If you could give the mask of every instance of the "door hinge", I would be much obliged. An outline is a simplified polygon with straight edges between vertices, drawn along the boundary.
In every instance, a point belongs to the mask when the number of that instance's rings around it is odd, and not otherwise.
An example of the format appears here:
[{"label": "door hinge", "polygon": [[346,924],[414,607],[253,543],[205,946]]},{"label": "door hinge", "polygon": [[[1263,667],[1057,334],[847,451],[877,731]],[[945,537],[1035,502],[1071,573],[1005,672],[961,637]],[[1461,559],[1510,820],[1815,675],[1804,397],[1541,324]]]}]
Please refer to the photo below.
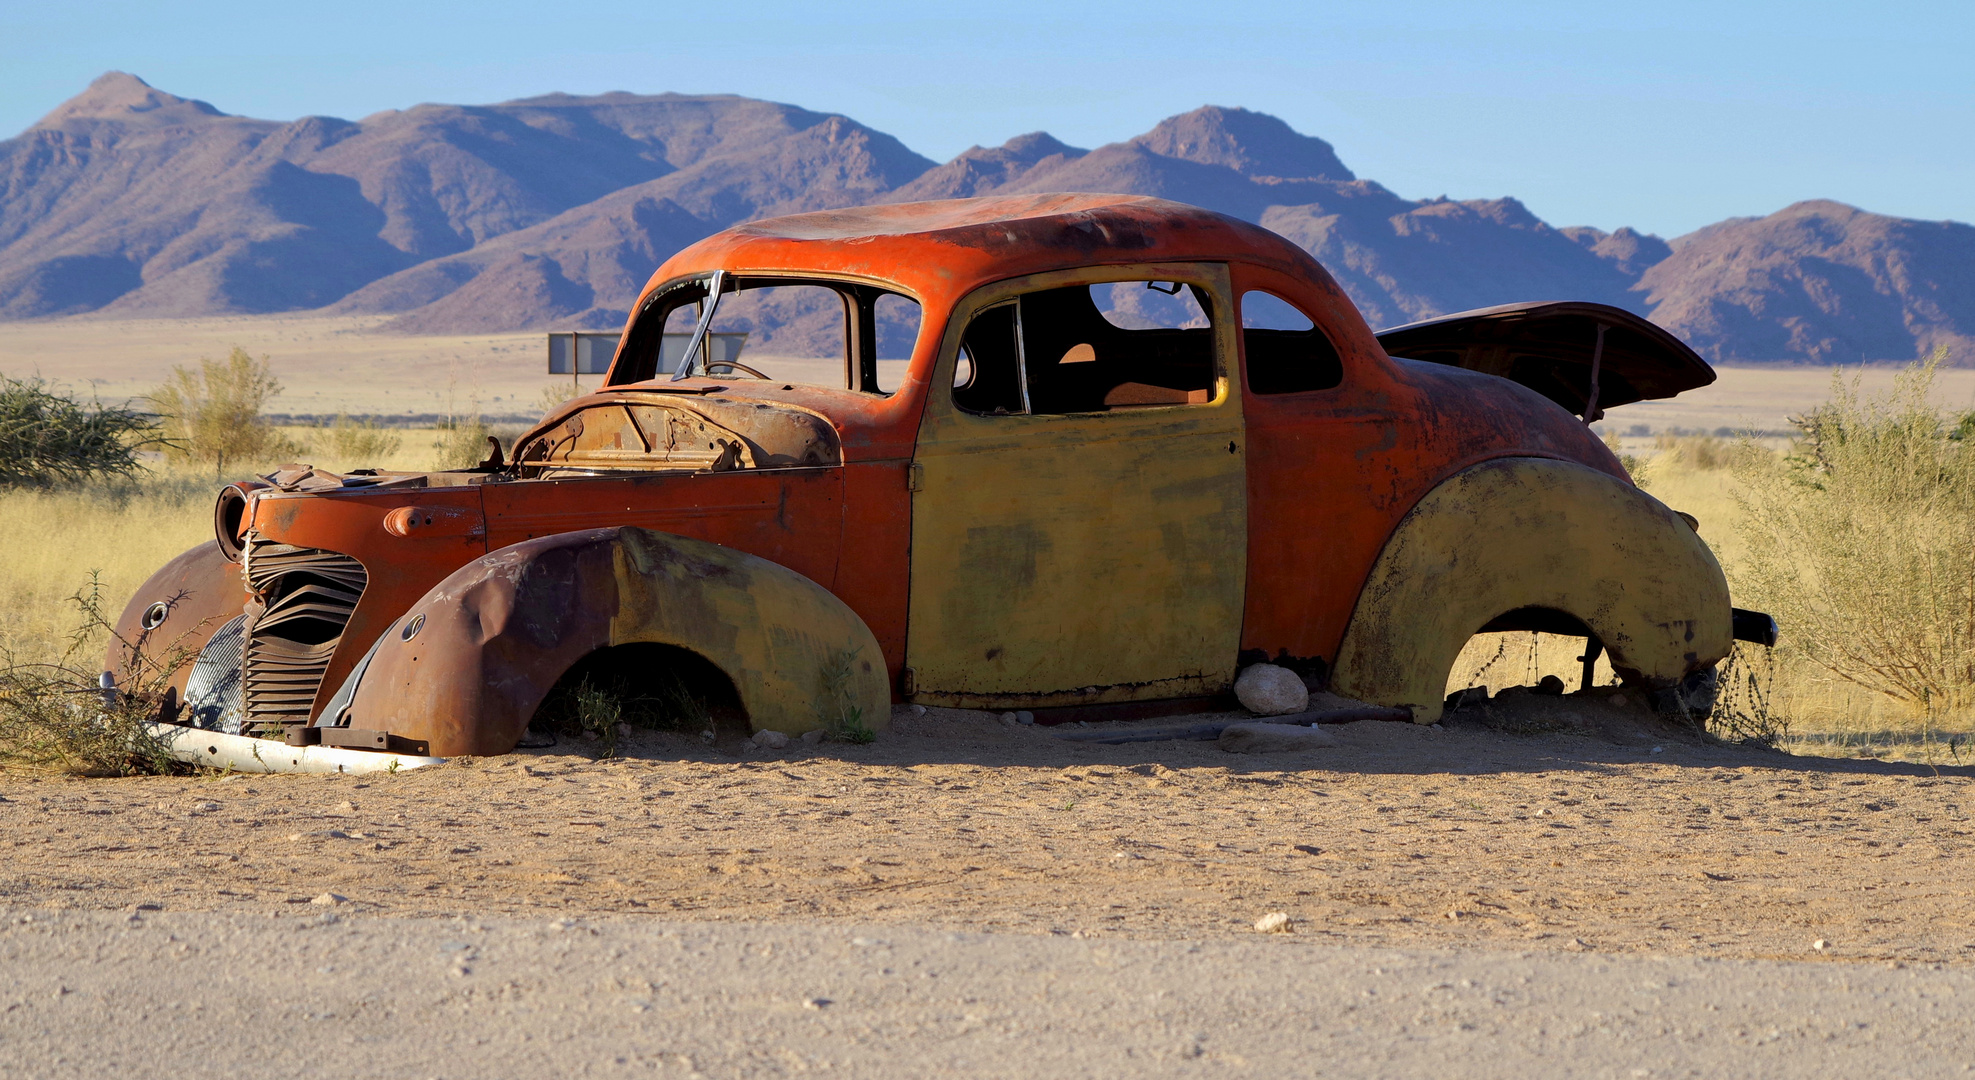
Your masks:
[{"label": "door hinge", "polygon": [[902,697],[909,697],[916,692],[916,681],[914,669],[908,666],[901,668],[899,679],[899,690]]},{"label": "door hinge", "polygon": [[908,464],[907,475],[907,490],[915,492],[925,490],[924,471],[924,465],[918,462]]}]

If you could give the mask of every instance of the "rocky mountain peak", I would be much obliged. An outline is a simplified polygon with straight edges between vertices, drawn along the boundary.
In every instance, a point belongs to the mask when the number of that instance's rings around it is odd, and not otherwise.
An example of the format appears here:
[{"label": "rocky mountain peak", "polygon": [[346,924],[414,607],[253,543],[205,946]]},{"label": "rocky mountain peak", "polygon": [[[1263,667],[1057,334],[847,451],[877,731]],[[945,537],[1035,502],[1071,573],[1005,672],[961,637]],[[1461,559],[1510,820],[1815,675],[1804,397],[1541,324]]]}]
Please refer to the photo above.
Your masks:
[{"label": "rocky mountain peak", "polygon": [[1275,116],[1243,109],[1209,105],[1165,120],[1128,143],[1164,157],[1229,168],[1253,178],[1308,179],[1347,181],[1356,179],[1325,140],[1300,134]]},{"label": "rocky mountain peak", "polygon": [[38,122],[32,130],[64,127],[78,122],[111,121],[155,126],[177,124],[227,115],[206,102],[184,98],[156,89],[137,76],[112,70],[100,76],[79,94],[58,106]]}]

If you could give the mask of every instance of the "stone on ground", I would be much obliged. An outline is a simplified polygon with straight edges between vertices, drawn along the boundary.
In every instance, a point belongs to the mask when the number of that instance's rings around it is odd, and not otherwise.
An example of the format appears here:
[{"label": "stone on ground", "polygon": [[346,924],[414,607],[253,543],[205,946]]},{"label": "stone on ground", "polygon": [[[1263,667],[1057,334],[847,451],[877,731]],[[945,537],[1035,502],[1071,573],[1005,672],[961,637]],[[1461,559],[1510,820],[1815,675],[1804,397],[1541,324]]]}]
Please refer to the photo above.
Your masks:
[{"label": "stone on ground", "polygon": [[1244,670],[1236,680],[1234,690],[1241,705],[1252,713],[1265,716],[1286,715],[1304,711],[1308,707],[1309,693],[1300,676],[1285,668],[1265,663],[1252,665]]}]

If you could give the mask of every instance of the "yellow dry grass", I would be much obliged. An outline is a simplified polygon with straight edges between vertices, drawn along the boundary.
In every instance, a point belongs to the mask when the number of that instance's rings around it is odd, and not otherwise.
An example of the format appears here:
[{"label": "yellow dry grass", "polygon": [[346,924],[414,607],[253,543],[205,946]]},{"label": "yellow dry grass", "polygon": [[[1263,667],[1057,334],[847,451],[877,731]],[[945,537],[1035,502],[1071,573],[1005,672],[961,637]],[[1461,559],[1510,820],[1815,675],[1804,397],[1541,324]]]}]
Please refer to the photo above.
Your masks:
[{"label": "yellow dry grass", "polygon": [[[1774,655],[1756,660],[1772,712],[1788,726],[1781,746],[1797,752],[1848,755],[1948,764],[1975,762],[1975,716],[1928,714],[1819,670],[1789,648],[1789,626],[1783,627],[1784,641]],[[1750,553],[1741,531],[1745,512],[1737,497],[1737,482],[1724,457],[1736,447],[1725,440],[1661,438],[1625,448],[1642,456],[1637,478],[1649,493],[1673,508],[1695,516],[1701,523],[1701,532],[1734,584]],[[1544,675],[1557,675],[1574,691],[1581,682],[1582,639],[1522,633],[1477,635],[1464,650],[1450,677],[1449,693],[1472,686],[1501,687],[1536,684]],[[1615,681],[1608,664],[1600,660],[1593,681],[1601,686]],[[1737,604],[1760,608],[1762,602],[1737,589]],[[1756,447],[1757,452],[1774,453],[1778,444]]]},{"label": "yellow dry grass", "polygon": [[[212,503],[222,482],[206,467],[155,462],[133,481],[48,489],[0,489],[0,640],[19,660],[44,661],[58,657],[77,623],[76,608],[68,600],[98,575],[110,614],[167,560],[212,537]],[[413,471],[433,467],[448,433],[430,429],[405,429],[386,433],[399,436],[397,448],[389,454],[342,461],[334,452],[332,430],[284,427],[280,434],[302,451],[300,460],[337,470],[362,467]],[[228,470],[227,479],[263,472],[282,462],[270,460]]]}]

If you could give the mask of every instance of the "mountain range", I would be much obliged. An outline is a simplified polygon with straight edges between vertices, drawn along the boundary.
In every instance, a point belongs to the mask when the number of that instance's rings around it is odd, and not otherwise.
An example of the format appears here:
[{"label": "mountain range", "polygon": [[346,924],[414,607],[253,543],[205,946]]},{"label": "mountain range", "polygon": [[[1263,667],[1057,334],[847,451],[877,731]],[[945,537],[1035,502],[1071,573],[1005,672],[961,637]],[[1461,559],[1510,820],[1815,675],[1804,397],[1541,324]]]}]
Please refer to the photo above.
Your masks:
[{"label": "mountain range", "polygon": [[1946,344],[1957,363],[1975,362],[1975,226],[1884,217],[1830,201],[1802,201],[1765,217],[1730,219],[1668,241],[1627,228],[1551,227],[1513,198],[1408,200],[1348,169],[1329,145],[1261,112],[1210,106],[1170,118],[1140,136],[1086,151],[1037,131],[939,164],[849,117],[730,95],[555,94],[486,106],[422,105],[352,121],[316,116],[285,123],[233,116],[113,71],[15,138],[0,142],[0,320],[72,315],[147,317],[313,310],[392,315],[385,328],[412,334],[619,326],[645,279],[672,252],[715,231],[753,218],[866,203],[1057,191],[1143,193],[1201,205],[1271,228],[1307,249],[1333,273],[1376,327],[1515,300],[1582,299],[1613,303],[1652,317],[1717,362],[1906,360]]}]

